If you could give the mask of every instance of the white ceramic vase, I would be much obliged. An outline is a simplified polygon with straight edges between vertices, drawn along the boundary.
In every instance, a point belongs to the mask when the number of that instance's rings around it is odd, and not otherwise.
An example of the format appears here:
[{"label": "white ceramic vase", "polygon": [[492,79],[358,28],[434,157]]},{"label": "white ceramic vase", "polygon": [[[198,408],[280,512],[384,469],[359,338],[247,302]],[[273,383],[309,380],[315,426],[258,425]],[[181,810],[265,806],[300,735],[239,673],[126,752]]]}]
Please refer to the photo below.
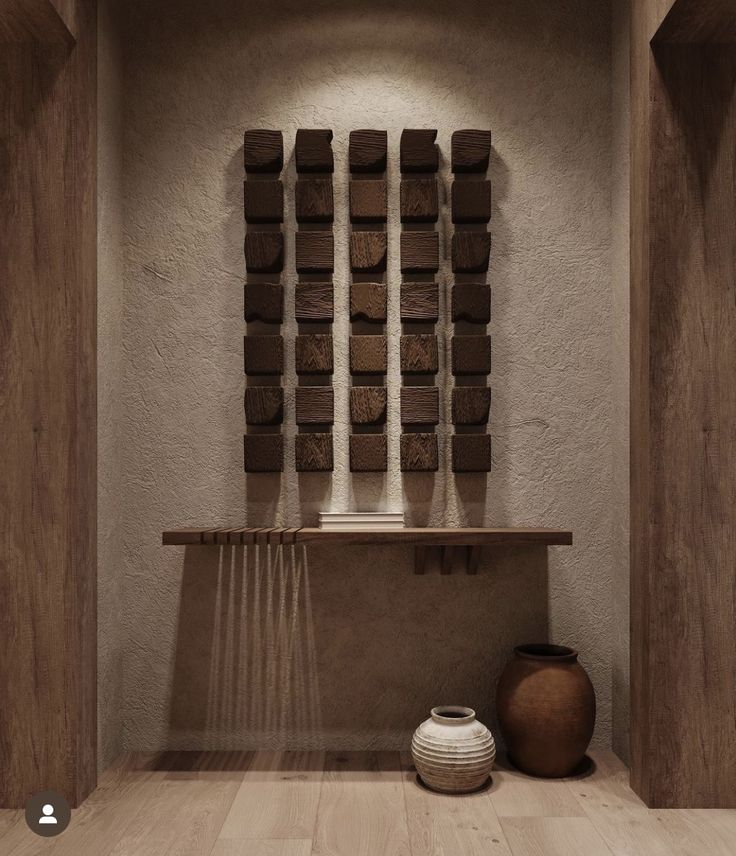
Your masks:
[{"label": "white ceramic vase", "polygon": [[496,753],[494,738],[488,728],[476,720],[475,711],[467,707],[445,706],[432,709],[431,716],[418,727],[412,739],[412,754],[415,766],[423,782],[434,790],[447,793],[466,793],[482,787],[490,776]]}]

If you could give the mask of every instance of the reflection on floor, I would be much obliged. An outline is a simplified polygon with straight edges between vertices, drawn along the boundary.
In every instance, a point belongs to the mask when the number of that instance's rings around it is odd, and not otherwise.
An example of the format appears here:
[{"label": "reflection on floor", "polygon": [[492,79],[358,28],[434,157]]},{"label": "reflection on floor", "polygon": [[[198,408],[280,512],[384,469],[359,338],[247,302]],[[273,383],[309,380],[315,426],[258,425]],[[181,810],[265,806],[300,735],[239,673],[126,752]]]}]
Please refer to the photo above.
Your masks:
[{"label": "reflection on floor", "polygon": [[610,753],[593,753],[593,766],[586,776],[556,781],[530,779],[505,766],[494,771],[492,786],[480,793],[456,797],[433,794],[418,783],[409,757],[395,753],[192,753],[127,756],[104,774],[95,793],[74,815],[69,829],[56,839],[39,839],[26,828],[22,812],[0,811],[0,853],[4,856],[165,856],[423,856],[721,856],[736,854],[736,811],[700,810],[649,811],[629,789],[627,769]]}]

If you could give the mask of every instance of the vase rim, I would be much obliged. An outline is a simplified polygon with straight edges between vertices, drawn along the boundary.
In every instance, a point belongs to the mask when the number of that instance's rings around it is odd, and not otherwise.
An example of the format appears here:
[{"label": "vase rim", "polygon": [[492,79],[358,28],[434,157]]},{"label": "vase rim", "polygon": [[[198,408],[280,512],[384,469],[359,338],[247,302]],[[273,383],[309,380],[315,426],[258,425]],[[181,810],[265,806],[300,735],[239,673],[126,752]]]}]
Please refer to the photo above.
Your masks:
[{"label": "vase rim", "polygon": [[468,707],[447,705],[443,705],[431,708],[431,716],[434,721],[447,725],[457,725],[466,724],[475,720],[476,714],[474,710]]},{"label": "vase rim", "polygon": [[541,661],[568,662],[576,660],[578,656],[578,651],[570,647],[546,643],[531,643],[517,646],[513,649],[516,655],[523,658]]}]

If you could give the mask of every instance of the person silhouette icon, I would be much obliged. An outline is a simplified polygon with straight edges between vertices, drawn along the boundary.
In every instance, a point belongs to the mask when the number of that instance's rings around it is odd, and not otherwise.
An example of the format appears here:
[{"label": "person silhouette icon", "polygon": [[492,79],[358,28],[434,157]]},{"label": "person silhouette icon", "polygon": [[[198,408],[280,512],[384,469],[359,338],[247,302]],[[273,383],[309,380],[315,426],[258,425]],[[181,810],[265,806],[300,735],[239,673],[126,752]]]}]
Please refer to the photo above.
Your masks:
[{"label": "person silhouette icon", "polygon": [[38,821],[39,824],[57,824],[58,822],[54,815],[54,809],[53,805],[49,804],[45,804],[42,808],[43,815]]}]

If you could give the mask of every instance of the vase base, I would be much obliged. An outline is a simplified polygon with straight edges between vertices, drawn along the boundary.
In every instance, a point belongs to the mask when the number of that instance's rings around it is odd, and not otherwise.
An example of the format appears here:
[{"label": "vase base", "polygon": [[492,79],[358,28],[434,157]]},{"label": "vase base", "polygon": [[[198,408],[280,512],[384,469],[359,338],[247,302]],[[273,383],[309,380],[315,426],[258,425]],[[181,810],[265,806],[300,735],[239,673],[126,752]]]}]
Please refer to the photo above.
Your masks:
[{"label": "vase base", "polygon": [[457,795],[475,793],[489,789],[492,783],[492,777],[490,774],[480,785],[476,785],[466,788],[445,788],[428,784],[418,772],[416,778],[419,785],[427,790],[445,795]]}]

